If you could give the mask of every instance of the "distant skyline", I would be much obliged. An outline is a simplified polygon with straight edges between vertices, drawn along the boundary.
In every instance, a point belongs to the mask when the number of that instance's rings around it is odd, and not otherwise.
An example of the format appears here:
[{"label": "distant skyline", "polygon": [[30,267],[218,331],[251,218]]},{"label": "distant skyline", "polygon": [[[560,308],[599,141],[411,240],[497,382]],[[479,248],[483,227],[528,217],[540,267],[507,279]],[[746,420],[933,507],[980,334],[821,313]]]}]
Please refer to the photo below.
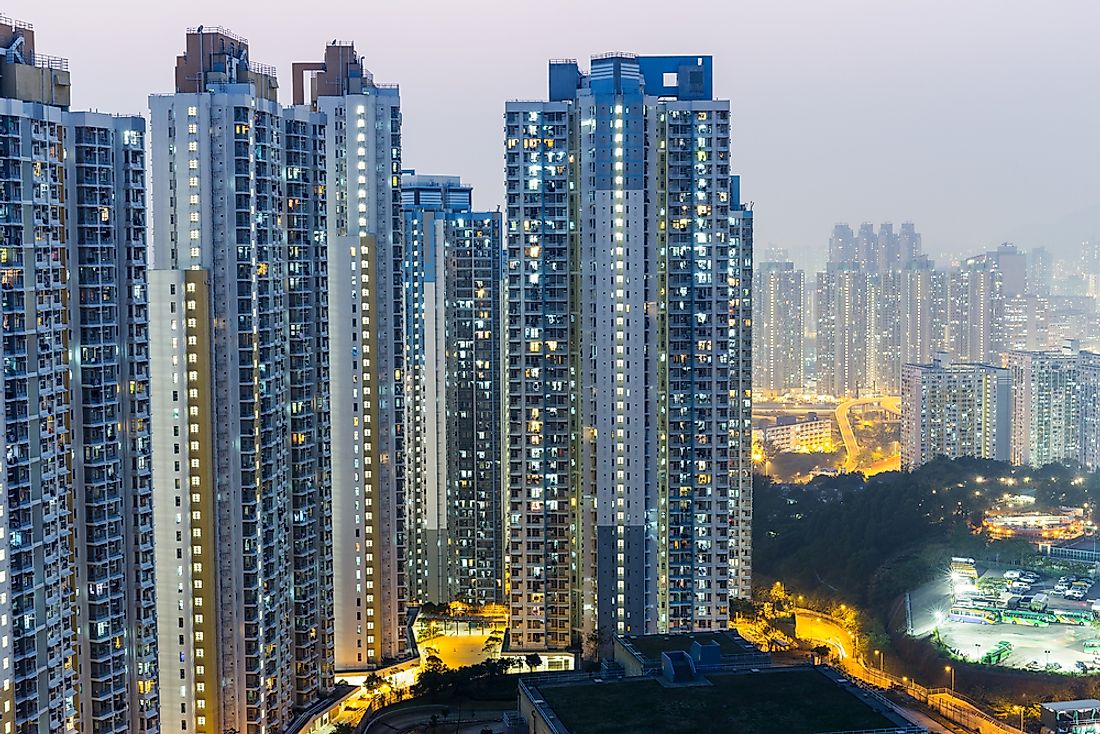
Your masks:
[{"label": "distant skyline", "polygon": [[278,66],[282,102],[290,102],[290,63],[318,60],[331,39],[352,40],[377,80],[402,86],[404,166],[425,173],[460,175],[474,186],[475,207],[494,210],[503,200],[502,118],[506,99],[545,99],[548,58],[576,57],[585,68],[591,55],[615,49],[645,54],[699,53],[714,56],[715,94],[733,100],[733,170],[742,175],[742,196],[756,205],[756,248],[781,247],[809,268],[824,262],[829,233],[836,222],[914,221],[923,235],[925,251],[937,259],[977,252],[1007,240],[1027,249],[1044,245],[1057,256],[1071,255],[1082,240],[1100,236],[1100,147],[1095,132],[1100,100],[1094,93],[1100,50],[1093,36],[1100,23],[1100,5],[1088,0],[1070,0],[1041,6],[1019,0],[990,0],[881,3],[876,0],[741,2],[704,1],[670,14],[636,3],[597,3],[562,0],[548,6],[503,1],[270,4],[266,10],[205,0],[157,5],[128,0],[99,5],[60,0],[8,9],[8,14],[34,24],[40,52],[70,58],[74,109],[93,108],[116,113],[147,112],[147,94],[172,92],[174,59],[183,49],[185,27],[222,25],[248,38],[254,59]]}]

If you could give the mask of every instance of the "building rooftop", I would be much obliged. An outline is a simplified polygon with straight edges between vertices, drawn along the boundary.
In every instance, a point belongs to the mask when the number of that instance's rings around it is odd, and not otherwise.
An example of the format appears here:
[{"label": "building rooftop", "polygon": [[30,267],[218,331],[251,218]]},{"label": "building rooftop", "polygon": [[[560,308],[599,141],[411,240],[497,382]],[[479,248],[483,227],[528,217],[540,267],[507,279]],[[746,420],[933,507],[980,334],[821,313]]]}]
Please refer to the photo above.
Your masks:
[{"label": "building rooftop", "polygon": [[67,59],[37,53],[35,46],[35,32],[32,24],[0,15],[0,46],[4,51],[0,56],[0,97],[30,102],[37,102],[67,109],[70,102],[70,82]]},{"label": "building rooftop", "polygon": [[662,652],[681,651],[690,651],[693,642],[698,642],[702,645],[717,643],[723,656],[729,656],[758,653],[760,651],[732,630],[721,630],[709,632],[683,633],[624,636],[619,638],[624,648],[651,661],[659,662]]},{"label": "building rooftop", "polygon": [[1078,700],[1041,703],[1041,707],[1054,711],[1071,711],[1083,709],[1100,708],[1100,700],[1094,699],[1082,699]]},{"label": "building rooftop", "polygon": [[1064,548],[1085,550],[1094,551],[1100,551],[1100,536],[1092,535],[1086,535],[1084,536],[1058,543],[1058,547]]},{"label": "building rooftop", "polygon": [[713,93],[712,57],[703,55],[641,56],[625,52],[612,52],[592,56],[589,72],[582,72],[574,59],[551,60],[549,67],[549,89],[551,101],[574,99],[578,90],[586,86],[604,93],[645,89],[646,95],[684,100],[711,100]]},{"label": "building rooftop", "polygon": [[672,734],[707,731],[750,732],[757,734],[800,734],[868,730],[914,732],[922,730],[896,716],[879,713],[872,704],[888,711],[884,703],[866,693],[855,693],[817,669],[774,669],[752,673],[708,675],[702,685],[682,686],[670,685],[653,678],[635,678],[612,682],[576,681],[557,684],[551,681],[523,684],[522,692],[549,725],[536,730],[563,734],[624,734],[648,730]]}]

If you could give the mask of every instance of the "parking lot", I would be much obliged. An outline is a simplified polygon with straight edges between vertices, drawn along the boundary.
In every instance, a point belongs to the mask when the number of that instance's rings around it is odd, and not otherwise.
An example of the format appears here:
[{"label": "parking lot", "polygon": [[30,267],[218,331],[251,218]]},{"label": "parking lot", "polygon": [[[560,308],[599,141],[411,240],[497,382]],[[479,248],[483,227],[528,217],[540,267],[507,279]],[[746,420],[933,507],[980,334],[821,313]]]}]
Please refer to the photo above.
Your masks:
[{"label": "parking lot", "polygon": [[[1082,663],[1093,673],[1100,668],[1100,649],[1085,649],[1085,641],[1100,639],[1100,631],[1089,625],[1052,624],[1037,627],[1009,623],[983,624],[947,619],[952,603],[952,581],[946,575],[923,586],[911,594],[911,602],[914,636],[924,636],[938,630],[941,639],[960,658],[976,662],[1004,641],[1012,645],[1012,652],[997,664],[1004,666],[1035,670],[1049,669],[1066,673],[1084,672],[1077,663]],[[1026,592],[1027,597],[1046,593],[1049,612],[1068,611],[1087,612],[1100,595],[1100,582],[1091,588],[1083,601],[1067,599],[1053,591],[1058,578],[1058,573],[1052,577],[1045,575]],[[982,580],[1001,579],[1007,567],[984,567],[979,564]]]}]

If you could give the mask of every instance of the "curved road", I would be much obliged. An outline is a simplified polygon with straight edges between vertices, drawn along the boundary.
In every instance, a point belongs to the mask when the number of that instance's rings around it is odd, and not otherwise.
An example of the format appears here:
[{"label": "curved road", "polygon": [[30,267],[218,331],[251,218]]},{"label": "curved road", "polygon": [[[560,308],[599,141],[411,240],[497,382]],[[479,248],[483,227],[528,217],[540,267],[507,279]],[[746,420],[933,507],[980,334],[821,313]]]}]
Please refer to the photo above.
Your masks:
[{"label": "curved road", "polygon": [[[877,687],[891,688],[890,682],[876,675],[874,670],[866,667],[860,662],[850,656],[855,648],[855,641],[852,634],[830,617],[808,610],[798,609],[796,615],[796,636],[800,639],[824,643],[837,651],[841,668],[851,675]],[[951,731],[923,713],[894,703],[905,715],[926,728],[933,734],[952,734]]]},{"label": "curved road", "polygon": [[[860,449],[851,425],[850,414],[851,409],[858,406],[879,405],[889,412],[900,414],[900,397],[883,396],[847,399],[838,404],[835,411],[837,421],[846,452],[846,460],[843,468],[845,472],[853,472],[857,470],[858,456]],[[900,469],[900,455],[896,455],[871,463],[863,468],[864,473],[869,476],[876,473]]]}]

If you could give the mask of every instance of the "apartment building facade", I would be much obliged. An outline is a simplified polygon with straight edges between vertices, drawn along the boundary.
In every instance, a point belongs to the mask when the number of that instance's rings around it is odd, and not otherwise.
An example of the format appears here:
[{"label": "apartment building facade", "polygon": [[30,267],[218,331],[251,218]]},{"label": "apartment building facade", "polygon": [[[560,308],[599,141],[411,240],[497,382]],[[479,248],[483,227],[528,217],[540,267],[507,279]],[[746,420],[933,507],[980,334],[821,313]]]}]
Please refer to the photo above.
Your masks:
[{"label": "apartment building facade", "polygon": [[750,576],[751,468],[751,212],[740,204],[736,177],[730,175],[729,102],[713,99],[710,57],[639,57],[611,54],[594,58],[587,74],[573,61],[551,62],[548,101],[507,103],[505,117],[507,209],[507,344],[506,591],[513,646],[522,649],[563,649],[575,641],[592,647],[611,634],[726,627],[729,597],[748,595]]},{"label": "apartment building facade", "polygon": [[9,733],[158,731],[149,427],[149,376],[146,292],[145,125],[142,118],[70,111],[68,62],[37,52],[33,25],[3,17],[0,21],[0,42],[8,51],[0,60],[0,282],[2,289],[5,415],[4,491],[0,495],[0,649],[0,723]]},{"label": "apartment building facade", "polygon": [[500,212],[473,211],[472,188],[455,176],[422,175],[408,170],[401,176],[406,260],[408,371],[412,379],[410,406],[412,481],[410,513],[412,597],[434,603],[456,600],[479,604],[501,602],[503,587],[503,518],[501,473],[502,441],[501,365],[503,360],[502,299],[503,259]]}]

